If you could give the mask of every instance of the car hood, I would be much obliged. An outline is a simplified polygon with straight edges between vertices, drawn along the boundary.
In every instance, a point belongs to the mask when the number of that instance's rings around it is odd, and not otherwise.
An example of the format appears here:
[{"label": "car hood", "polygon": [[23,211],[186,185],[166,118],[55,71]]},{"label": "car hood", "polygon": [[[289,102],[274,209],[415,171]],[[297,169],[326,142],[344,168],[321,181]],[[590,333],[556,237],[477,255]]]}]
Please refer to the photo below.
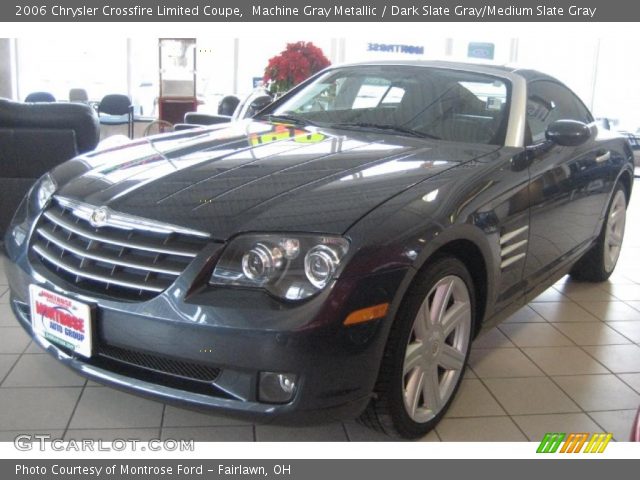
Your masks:
[{"label": "car hood", "polygon": [[190,130],[176,134],[153,137],[78,158],[53,173],[74,172],[73,178],[61,186],[56,195],[96,206],[107,206],[113,210],[207,232],[214,238],[224,240],[237,233],[248,231],[303,231],[341,234],[360,218],[385,201],[415,184],[456,166],[494,151],[499,147],[426,140],[389,134],[327,129],[245,121],[223,128]]}]

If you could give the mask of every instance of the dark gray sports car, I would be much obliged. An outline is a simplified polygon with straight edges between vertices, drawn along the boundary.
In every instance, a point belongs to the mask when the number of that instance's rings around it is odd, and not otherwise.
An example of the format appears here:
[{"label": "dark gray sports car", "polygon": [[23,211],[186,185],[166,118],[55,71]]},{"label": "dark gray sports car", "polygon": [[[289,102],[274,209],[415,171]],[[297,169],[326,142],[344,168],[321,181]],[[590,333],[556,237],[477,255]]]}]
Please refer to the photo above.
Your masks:
[{"label": "dark gray sports car", "polygon": [[301,422],[354,416],[387,433],[413,438],[425,434],[444,415],[461,381],[472,339],[522,306],[566,273],[586,281],[604,281],[613,271],[620,251],[633,175],[633,155],[627,140],[597,128],[588,109],[565,85],[539,72],[478,65],[403,62],[350,65],[324,70],[260,112],[255,119],[135,141],[126,146],[76,157],[42,177],[23,201],[6,236],[11,305],[20,323],[58,360],[94,380],[165,401],[265,419]]}]

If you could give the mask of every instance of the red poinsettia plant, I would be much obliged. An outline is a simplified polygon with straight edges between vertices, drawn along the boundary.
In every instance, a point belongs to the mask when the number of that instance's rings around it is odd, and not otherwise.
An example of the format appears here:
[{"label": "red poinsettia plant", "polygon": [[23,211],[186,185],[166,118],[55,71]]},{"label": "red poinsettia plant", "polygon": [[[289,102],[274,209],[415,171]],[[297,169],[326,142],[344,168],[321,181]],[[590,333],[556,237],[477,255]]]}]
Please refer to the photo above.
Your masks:
[{"label": "red poinsettia plant", "polygon": [[271,93],[276,94],[288,91],[294,86],[308,78],[314,74],[330,65],[330,61],[325,56],[320,48],[316,47],[312,42],[302,42],[288,43],[284,51],[270,59],[265,70],[264,81]]}]

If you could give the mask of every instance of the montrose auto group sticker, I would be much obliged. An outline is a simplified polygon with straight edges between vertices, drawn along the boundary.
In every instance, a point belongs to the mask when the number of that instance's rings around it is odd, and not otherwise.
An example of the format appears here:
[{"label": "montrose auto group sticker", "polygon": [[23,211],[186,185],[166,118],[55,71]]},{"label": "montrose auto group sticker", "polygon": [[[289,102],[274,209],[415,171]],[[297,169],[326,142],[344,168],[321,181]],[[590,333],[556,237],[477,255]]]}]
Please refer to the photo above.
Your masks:
[{"label": "montrose auto group sticker", "polygon": [[48,340],[55,342],[82,355],[90,356],[90,343],[88,339],[89,332],[87,331],[89,324],[86,306],[77,304],[71,300],[39,288],[35,293],[32,306],[34,318],[34,329]]}]

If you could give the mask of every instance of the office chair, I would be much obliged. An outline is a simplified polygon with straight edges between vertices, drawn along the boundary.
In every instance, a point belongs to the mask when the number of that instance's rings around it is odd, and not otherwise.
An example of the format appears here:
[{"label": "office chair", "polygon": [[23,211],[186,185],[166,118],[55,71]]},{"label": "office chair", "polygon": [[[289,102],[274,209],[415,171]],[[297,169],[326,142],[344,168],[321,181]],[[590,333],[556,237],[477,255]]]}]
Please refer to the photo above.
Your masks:
[{"label": "office chair", "polygon": [[51,93],[47,92],[33,92],[28,94],[24,101],[27,103],[39,103],[56,102],[55,97]]},{"label": "office chair", "polygon": [[69,101],[71,102],[84,103],[88,103],[88,95],[86,90],[81,88],[73,88],[69,90]]},{"label": "office chair", "polygon": [[101,124],[108,125],[128,125],[128,134],[129,138],[133,138],[134,132],[134,123],[133,106],[129,97],[122,94],[108,94],[102,98],[97,107],[98,116]]},{"label": "office chair", "polygon": [[233,95],[227,95],[220,100],[218,107],[218,115],[232,116],[238,106],[240,102],[239,98]]}]

